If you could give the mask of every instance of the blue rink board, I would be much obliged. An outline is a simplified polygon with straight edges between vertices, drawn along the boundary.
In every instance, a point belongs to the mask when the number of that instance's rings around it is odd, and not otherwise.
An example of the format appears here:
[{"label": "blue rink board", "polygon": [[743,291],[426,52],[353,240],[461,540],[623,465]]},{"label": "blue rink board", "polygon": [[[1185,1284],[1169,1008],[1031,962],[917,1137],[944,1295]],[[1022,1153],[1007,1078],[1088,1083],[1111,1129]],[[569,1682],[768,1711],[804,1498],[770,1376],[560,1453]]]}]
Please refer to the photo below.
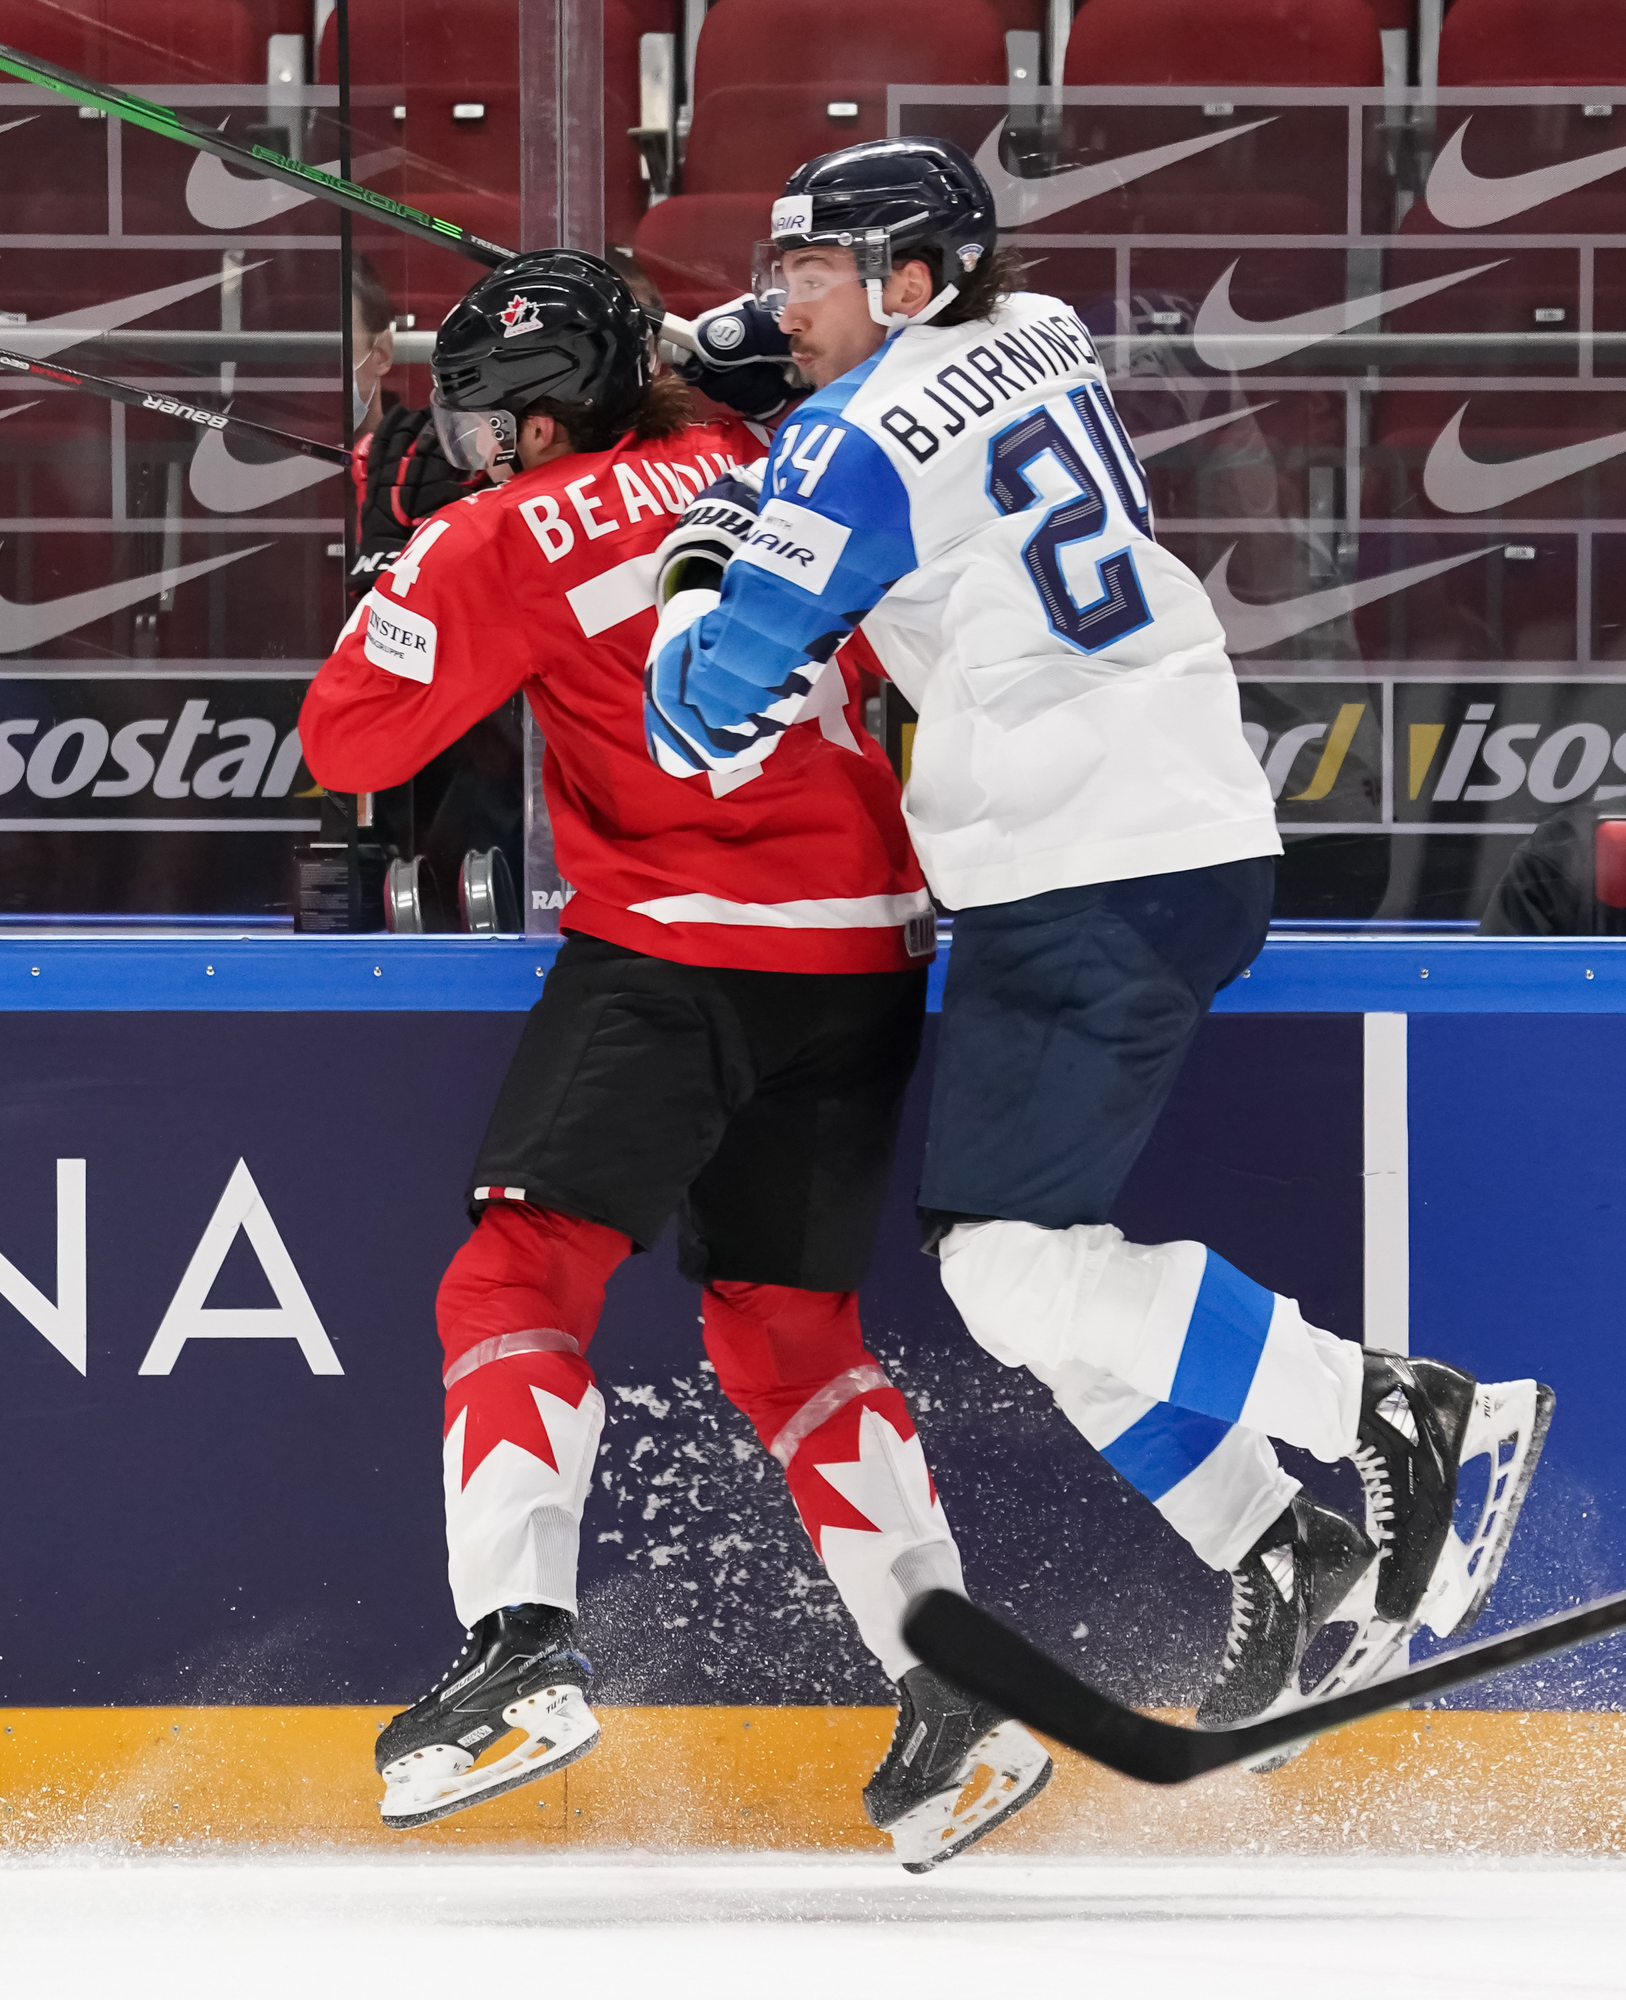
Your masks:
[{"label": "blue rink board", "polygon": [[[54,1297],[56,1158],[87,1159],[91,1360],[81,1378],[10,1305],[0,1303],[0,1703],[402,1701],[422,1690],[454,1651],[441,1536],[435,1282],[464,1232],[460,1192],[490,1102],[550,954],[520,940],[0,940],[0,1007],[12,1010],[9,1080],[0,1091],[0,1253]],[[1198,1236],[1343,1336],[1359,1338],[1362,1318],[1362,1011],[1410,1008],[1413,1343],[1487,1376],[1540,1372],[1561,1391],[1552,1444],[1485,1630],[1626,1584],[1618,1328],[1626,1167],[1626,947],[1273,940],[1251,975],[1222,997],[1115,1217],[1135,1239]],[[773,1467],[699,1367],[695,1296],[660,1249],[616,1274],[594,1351],[611,1416],[583,1540],[584,1634],[609,1701],[868,1701],[886,1697],[808,1551]],[[871,1340],[909,1391],[977,1592],[1110,1689],[1144,1700],[1190,1701],[1213,1669],[1229,1594],[1049,1409],[1044,1392],[971,1347],[914,1242],[912,1207],[934,1036],[929,1030],[864,1314]],[[196,1341],[162,1379],[135,1371],[237,1159],[245,1158],[346,1370],[313,1378],[291,1342]],[[1469,1694],[1464,1705],[1608,1706],[1620,1698],[1616,1649],[1600,1648]],[[240,1238],[209,1304],[270,1305],[265,1276]],[[1290,1454],[1294,1469],[1332,1503],[1355,1505],[1353,1476]]]}]

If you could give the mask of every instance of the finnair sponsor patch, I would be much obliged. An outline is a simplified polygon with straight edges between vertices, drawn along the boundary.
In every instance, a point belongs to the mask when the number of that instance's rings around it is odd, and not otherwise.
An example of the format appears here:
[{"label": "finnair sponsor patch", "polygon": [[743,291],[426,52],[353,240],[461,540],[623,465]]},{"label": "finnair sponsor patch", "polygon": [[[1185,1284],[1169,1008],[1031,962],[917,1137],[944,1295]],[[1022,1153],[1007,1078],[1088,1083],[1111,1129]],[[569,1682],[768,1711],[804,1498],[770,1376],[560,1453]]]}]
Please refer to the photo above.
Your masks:
[{"label": "finnair sponsor patch", "polygon": [[734,560],[753,565],[790,580],[813,595],[822,594],[850,538],[851,529],[792,502],[774,499],[764,507],[755,532]]},{"label": "finnair sponsor patch", "polygon": [[382,599],[375,589],[365,601],[368,617],[364,647],[365,657],[385,671],[426,684],[432,682],[438,634],[434,620]]},{"label": "finnair sponsor patch", "polygon": [[788,235],[809,235],[812,230],[812,202],[810,196],[781,197],[773,203],[771,214],[771,235],[776,238]]}]

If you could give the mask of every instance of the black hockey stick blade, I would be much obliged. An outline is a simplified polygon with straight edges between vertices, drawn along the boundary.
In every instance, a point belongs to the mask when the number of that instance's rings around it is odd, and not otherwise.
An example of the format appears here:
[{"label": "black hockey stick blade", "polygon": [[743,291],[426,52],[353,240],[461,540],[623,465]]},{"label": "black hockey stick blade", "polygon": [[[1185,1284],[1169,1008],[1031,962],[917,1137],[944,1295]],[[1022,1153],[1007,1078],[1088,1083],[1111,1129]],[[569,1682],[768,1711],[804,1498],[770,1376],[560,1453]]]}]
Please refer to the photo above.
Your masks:
[{"label": "black hockey stick blade", "polygon": [[181,419],[201,428],[239,431],[259,437],[288,451],[347,467],[353,455],[347,450],[226,413],[203,409],[169,393],[144,391],[127,384],[80,371],[54,361],[36,360],[0,347],[0,370],[84,390],[103,399]]},{"label": "black hockey stick blade", "polygon": [[1164,1722],[1121,1705],[1093,1688],[976,1605],[952,1592],[934,1589],[913,1600],[904,1619],[904,1639],[926,1665],[974,1695],[998,1705],[1016,1719],[1127,1776],[1155,1784],[1175,1784],[1297,1744],[1378,1712],[1406,1704],[1626,1628],[1626,1591],[1553,1616],[1379,1682],[1259,1722],[1225,1730],[1203,1731]]},{"label": "black hockey stick blade", "polygon": [[257,145],[244,146],[163,106],[127,92],[103,86],[76,73],[0,43],[0,72],[52,91],[88,107],[217,157],[246,171],[319,195],[357,214],[373,216],[406,233],[459,252],[490,268],[509,260],[515,253],[456,225],[397,202],[366,187]]}]

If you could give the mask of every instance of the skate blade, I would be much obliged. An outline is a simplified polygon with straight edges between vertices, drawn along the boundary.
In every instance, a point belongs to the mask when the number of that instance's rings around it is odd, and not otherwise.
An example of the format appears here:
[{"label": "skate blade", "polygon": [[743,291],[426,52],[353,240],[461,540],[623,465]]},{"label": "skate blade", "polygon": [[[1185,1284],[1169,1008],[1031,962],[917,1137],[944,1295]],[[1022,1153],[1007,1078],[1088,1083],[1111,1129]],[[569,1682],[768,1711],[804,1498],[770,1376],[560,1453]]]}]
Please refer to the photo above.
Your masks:
[{"label": "skate blade", "polygon": [[[1310,1708],[1333,1695],[1350,1692],[1405,1666],[1404,1644],[1414,1628],[1395,1624],[1378,1616],[1374,1605],[1378,1564],[1375,1559],[1325,1623],[1354,1623],[1355,1630],[1338,1659],[1308,1693],[1300,1690],[1296,1679],[1271,1706],[1249,1721],[1269,1719]],[[1259,1776],[1283,1768],[1300,1754],[1311,1739],[1307,1737],[1304,1742],[1281,1746],[1243,1766]]]},{"label": "skate blade", "polygon": [[[994,1830],[1039,1795],[1053,1773],[1052,1761],[1043,1748],[1021,1725],[1008,1720],[981,1737],[956,1773],[955,1787],[922,1802],[888,1828],[896,1856],[908,1873],[928,1873]],[[989,1774],[983,1787],[966,1804],[967,1790],[981,1769]]]},{"label": "skate blade", "polygon": [[1473,1410],[1458,1458],[1458,1468],[1487,1453],[1491,1462],[1486,1494],[1473,1534],[1466,1541],[1452,1529],[1418,1611],[1415,1625],[1427,1624],[1439,1638],[1464,1632],[1476,1622],[1495,1584],[1546,1439],[1556,1400],[1551,1388],[1529,1379],[1507,1383],[1478,1385]]},{"label": "skate blade", "polygon": [[541,1689],[506,1706],[502,1716],[508,1726],[526,1731],[526,1741],[489,1765],[476,1767],[468,1750],[440,1744],[399,1760],[385,1769],[386,1792],[380,1808],[384,1825],[403,1831],[428,1824],[560,1771],[589,1753],[597,1743],[601,1728],[578,1687],[568,1684]]},{"label": "skate blade", "polygon": [[[1407,1667],[1407,1643],[1426,1624],[1441,1638],[1464,1632],[1477,1620],[1493,1588],[1546,1439],[1556,1400],[1553,1390],[1529,1379],[1501,1384],[1479,1384],[1458,1457],[1459,1468],[1487,1452],[1493,1460],[1476,1530],[1467,1541],[1451,1530],[1424,1596],[1411,1620],[1399,1625],[1376,1615],[1374,1599],[1377,1563],[1345,1601],[1344,1610],[1358,1613],[1357,1631],[1339,1660],[1308,1696],[1285,1695],[1264,1714],[1275,1716],[1360,1688]],[[1308,1745],[1287,1745],[1244,1767],[1260,1775],[1286,1766]]]}]

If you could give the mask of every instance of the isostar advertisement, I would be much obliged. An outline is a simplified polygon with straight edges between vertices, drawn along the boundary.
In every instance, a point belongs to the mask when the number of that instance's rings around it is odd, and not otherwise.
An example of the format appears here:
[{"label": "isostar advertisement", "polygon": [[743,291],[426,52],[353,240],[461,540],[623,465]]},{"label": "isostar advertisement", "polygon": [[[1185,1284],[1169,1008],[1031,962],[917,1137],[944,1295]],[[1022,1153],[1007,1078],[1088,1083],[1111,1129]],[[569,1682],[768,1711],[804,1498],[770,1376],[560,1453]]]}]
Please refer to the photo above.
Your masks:
[{"label": "isostar advertisement", "polygon": [[197,914],[274,919],[291,911],[293,846],[319,830],[320,793],[303,763],[296,721],[307,683],[302,679],[53,679],[0,679],[0,913],[16,916]]}]

